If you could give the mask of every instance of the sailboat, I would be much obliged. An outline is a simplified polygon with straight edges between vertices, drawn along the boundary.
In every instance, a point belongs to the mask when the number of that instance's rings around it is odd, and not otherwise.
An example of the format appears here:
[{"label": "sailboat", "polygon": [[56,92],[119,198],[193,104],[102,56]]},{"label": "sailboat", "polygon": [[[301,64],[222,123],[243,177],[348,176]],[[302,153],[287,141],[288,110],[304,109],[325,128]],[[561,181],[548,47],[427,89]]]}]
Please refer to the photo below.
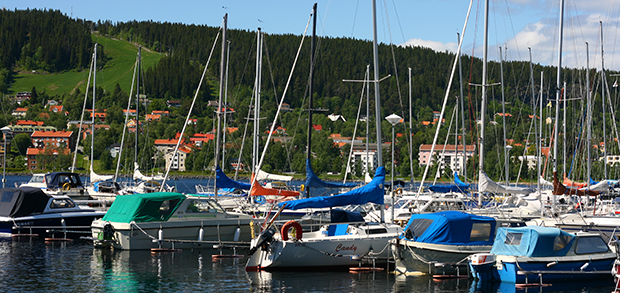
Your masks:
[{"label": "sailboat", "polygon": [[[302,268],[324,268],[349,267],[361,264],[363,262],[386,263],[390,257],[387,252],[388,240],[398,235],[403,228],[394,224],[356,222],[362,220],[361,215],[352,215],[353,219],[346,218],[343,223],[326,225],[313,232],[303,232],[301,224],[296,221],[289,221],[283,224],[279,230],[272,226],[277,215],[267,224],[259,236],[252,240],[250,253],[250,258],[246,264],[246,271],[251,271]],[[285,209],[320,208],[331,208],[349,205],[360,205],[369,203],[384,205],[384,195],[385,169],[382,165],[381,152],[381,121],[377,120],[377,153],[379,166],[372,181],[366,185],[342,194],[331,196],[313,197],[279,203],[280,211]],[[378,77],[378,62],[376,36],[376,6],[373,0],[374,54],[374,74]],[[375,82],[376,109],[379,114],[380,104],[378,82]],[[316,3],[313,8],[313,15],[316,19]],[[295,233],[289,236],[290,229],[294,229]],[[342,219],[333,219],[337,222],[342,222]]]},{"label": "sailboat", "polygon": [[107,203],[111,203],[117,195],[123,193],[123,187],[118,183],[114,181],[108,181],[115,177],[112,175],[100,175],[95,172],[93,167],[94,157],[94,147],[95,125],[95,116],[96,86],[96,73],[97,47],[95,45],[93,61],[93,93],[91,118],[91,132],[90,167],[89,166],[90,173],[90,184],[86,188],[90,197],[96,200],[101,200]]}]

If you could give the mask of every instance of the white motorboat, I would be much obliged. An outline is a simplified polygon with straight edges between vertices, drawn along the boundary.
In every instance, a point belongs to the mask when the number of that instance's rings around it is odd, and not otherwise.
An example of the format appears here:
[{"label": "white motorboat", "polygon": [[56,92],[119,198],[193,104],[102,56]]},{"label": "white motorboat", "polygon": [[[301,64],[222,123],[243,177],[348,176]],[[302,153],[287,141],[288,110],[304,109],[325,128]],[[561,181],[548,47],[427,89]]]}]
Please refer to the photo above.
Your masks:
[{"label": "white motorboat", "polygon": [[167,249],[174,248],[187,248],[198,247],[221,242],[250,243],[250,222],[255,219],[248,215],[226,212],[214,199],[206,197],[188,196],[180,193],[156,192],[155,193],[124,195],[118,195],[104,218],[92,222],[92,235],[96,245],[111,246],[118,249],[131,250],[159,248]]}]

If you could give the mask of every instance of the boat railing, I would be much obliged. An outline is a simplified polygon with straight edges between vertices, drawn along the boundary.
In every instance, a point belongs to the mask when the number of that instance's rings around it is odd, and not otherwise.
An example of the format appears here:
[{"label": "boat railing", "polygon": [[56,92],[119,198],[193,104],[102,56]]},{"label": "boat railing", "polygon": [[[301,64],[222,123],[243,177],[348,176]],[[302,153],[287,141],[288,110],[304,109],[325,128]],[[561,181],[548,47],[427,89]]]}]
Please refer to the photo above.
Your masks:
[{"label": "boat railing", "polygon": [[[320,230],[321,227],[328,225],[335,225],[346,224],[355,226],[359,226],[368,223],[364,221],[348,222],[338,222],[334,223],[330,222],[315,222],[317,223],[309,222],[300,219],[298,222],[299,222],[304,230],[304,231],[308,231],[312,232]],[[280,226],[284,225],[285,223],[289,221],[290,220],[278,220],[274,221],[273,225]]]}]

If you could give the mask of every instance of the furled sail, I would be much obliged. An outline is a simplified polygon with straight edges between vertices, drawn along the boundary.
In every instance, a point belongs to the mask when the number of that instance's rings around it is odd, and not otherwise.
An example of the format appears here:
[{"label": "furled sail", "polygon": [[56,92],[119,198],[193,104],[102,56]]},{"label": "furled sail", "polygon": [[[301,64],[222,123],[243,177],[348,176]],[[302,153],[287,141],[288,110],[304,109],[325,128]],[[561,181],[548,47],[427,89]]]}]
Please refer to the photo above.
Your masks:
[{"label": "furled sail", "polygon": [[487,176],[485,172],[480,172],[479,185],[479,191],[482,192],[498,193],[503,194],[528,194],[534,192],[534,189],[528,187],[524,187],[504,186],[499,184],[495,182]]}]

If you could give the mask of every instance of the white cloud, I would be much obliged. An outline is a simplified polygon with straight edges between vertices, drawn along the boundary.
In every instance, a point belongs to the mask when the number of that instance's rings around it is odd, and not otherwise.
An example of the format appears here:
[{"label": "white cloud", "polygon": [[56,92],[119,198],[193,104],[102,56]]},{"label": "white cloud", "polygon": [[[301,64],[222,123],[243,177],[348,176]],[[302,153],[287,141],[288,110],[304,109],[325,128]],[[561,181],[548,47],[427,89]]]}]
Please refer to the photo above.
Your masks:
[{"label": "white cloud", "polygon": [[409,46],[416,47],[414,46],[429,48],[439,52],[446,52],[444,51],[456,52],[458,44],[452,42],[444,43],[437,41],[425,40],[414,38],[416,39],[411,39],[402,44],[398,45],[405,47]]}]

